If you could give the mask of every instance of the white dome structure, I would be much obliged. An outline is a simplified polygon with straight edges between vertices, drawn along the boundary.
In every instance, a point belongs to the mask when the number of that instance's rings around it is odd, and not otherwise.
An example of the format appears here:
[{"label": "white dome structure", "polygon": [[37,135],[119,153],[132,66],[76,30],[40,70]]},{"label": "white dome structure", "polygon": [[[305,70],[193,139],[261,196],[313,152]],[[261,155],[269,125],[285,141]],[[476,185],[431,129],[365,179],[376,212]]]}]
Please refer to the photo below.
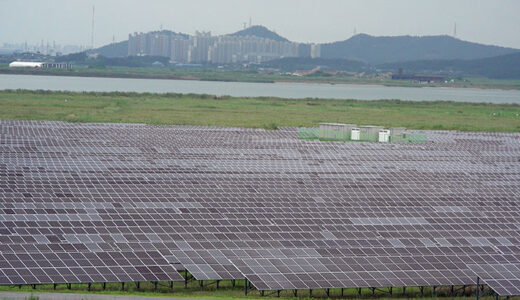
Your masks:
[{"label": "white dome structure", "polygon": [[24,67],[39,68],[43,67],[44,62],[30,62],[16,61],[9,64],[9,67]]}]

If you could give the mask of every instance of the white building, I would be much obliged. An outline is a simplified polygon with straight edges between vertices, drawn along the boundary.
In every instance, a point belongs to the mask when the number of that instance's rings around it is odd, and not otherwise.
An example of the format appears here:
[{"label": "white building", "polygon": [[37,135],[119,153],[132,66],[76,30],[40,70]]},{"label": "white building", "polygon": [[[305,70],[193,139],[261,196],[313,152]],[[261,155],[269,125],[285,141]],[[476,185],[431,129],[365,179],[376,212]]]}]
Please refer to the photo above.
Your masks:
[{"label": "white building", "polygon": [[311,58],[317,58],[321,57],[321,45],[317,44],[311,44],[310,53]]},{"label": "white building", "polygon": [[18,61],[14,61],[9,64],[9,67],[21,67],[38,68],[42,68],[44,64],[43,62],[28,62]]}]

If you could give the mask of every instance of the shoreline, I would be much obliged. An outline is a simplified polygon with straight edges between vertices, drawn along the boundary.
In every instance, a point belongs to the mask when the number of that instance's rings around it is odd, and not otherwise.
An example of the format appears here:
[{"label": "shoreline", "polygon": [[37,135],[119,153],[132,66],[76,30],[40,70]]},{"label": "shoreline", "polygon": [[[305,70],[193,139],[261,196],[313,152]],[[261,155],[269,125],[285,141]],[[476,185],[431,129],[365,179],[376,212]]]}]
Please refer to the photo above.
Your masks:
[{"label": "shoreline", "polygon": [[332,80],[327,82],[314,80],[293,80],[289,79],[269,80],[248,80],[217,78],[207,78],[187,75],[167,74],[146,74],[124,73],[106,73],[98,72],[86,73],[54,72],[43,72],[39,70],[13,70],[0,68],[0,75],[22,75],[39,76],[72,77],[101,78],[136,79],[174,80],[200,81],[209,82],[228,82],[251,83],[278,83],[313,84],[325,86],[330,85],[352,85],[377,86],[407,88],[428,88],[451,89],[469,89],[492,90],[500,90],[505,91],[516,90],[520,90],[520,86],[510,86],[478,84],[461,84],[449,85],[423,84],[411,83],[398,81],[394,84],[386,82],[381,83],[368,81],[336,81]]}]

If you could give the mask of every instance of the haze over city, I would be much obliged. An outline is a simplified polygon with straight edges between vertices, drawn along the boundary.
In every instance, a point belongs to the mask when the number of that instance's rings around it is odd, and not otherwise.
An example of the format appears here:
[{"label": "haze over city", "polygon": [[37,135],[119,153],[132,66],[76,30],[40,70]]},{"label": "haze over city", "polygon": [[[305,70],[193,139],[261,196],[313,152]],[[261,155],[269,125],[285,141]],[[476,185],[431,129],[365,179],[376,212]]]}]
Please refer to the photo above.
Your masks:
[{"label": "haze over city", "polygon": [[356,32],[380,36],[409,35],[454,35],[454,23],[457,23],[456,35],[459,39],[520,49],[520,19],[516,16],[520,8],[520,2],[512,0],[492,1],[476,0],[450,1],[446,0],[430,1],[401,0],[397,1],[372,0],[368,1],[343,1],[337,0],[315,1],[310,0],[262,1],[241,0],[205,1],[201,0],[187,1],[156,0],[152,1],[120,0],[67,1],[63,0],[44,1],[30,0],[24,1],[2,0],[0,15],[0,43],[38,43],[42,40],[64,44],[90,45],[91,33],[92,7],[95,6],[94,46],[98,47],[114,41],[126,40],[129,33],[166,29],[191,34],[198,30],[210,31],[214,34],[232,33],[251,23],[266,26],[292,41],[301,42],[323,43],[347,39]]}]

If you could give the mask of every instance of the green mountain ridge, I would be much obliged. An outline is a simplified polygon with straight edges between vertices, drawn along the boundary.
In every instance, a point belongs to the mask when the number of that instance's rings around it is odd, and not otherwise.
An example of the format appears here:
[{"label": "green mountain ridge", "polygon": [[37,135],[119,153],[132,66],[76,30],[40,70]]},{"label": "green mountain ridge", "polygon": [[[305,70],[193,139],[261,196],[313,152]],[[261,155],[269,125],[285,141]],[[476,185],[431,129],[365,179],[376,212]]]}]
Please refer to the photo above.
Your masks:
[{"label": "green mountain ridge", "polygon": [[[300,69],[311,69],[318,66],[328,69],[332,69],[354,71],[379,70],[395,72],[398,68],[402,68],[409,72],[422,72],[432,74],[441,74],[445,76],[460,75],[483,76],[493,78],[520,78],[520,50],[516,49],[469,42],[445,35],[437,36],[384,36],[380,37],[363,34],[358,34],[346,40],[331,43],[321,44],[321,58],[310,59],[310,44],[300,43],[300,57],[283,58],[264,63],[264,67],[279,68],[285,71]],[[86,52],[95,53],[112,60],[105,61],[110,65],[120,65],[126,62],[112,59],[125,58],[128,52],[128,41],[117,42]],[[290,41],[263,26],[257,25],[229,34],[233,36],[254,36],[281,41]],[[130,62],[134,65],[145,64],[149,61],[135,58]],[[165,30],[159,32],[174,35],[183,35],[188,39],[188,35]],[[56,59],[62,61],[75,57],[71,56]]]},{"label": "green mountain ridge", "polygon": [[249,27],[231,34],[228,35],[235,36],[255,36],[263,38],[271,39],[276,41],[285,42],[289,42],[289,40],[288,39],[277,34],[276,32],[272,31],[265,27],[260,25],[256,25]]},{"label": "green mountain ridge", "polygon": [[321,45],[321,58],[339,58],[362,61],[373,65],[405,61],[448,59],[476,59],[520,52],[518,49],[508,48],[490,45],[485,45],[461,40],[447,35],[433,36],[388,36],[378,37],[365,34],[359,34],[344,41],[324,44]]},{"label": "green mountain ridge", "polygon": [[520,52],[516,53],[508,54],[492,57],[469,60],[462,60],[458,59],[452,60],[423,60],[404,62],[392,63],[377,65],[378,69],[392,71],[402,68],[406,73],[425,73],[442,75],[447,76],[482,76],[497,79],[515,79],[520,78]]},{"label": "green mountain ridge", "polygon": [[[321,44],[321,58],[330,59],[340,59],[355,60],[374,65],[407,61],[456,59],[469,60],[496,56],[520,52],[520,50],[492,45],[487,45],[465,41],[447,35],[431,36],[373,36],[365,34],[358,34],[346,40]],[[235,36],[255,36],[280,41],[290,41],[283,37],[263,26],[256,25],[229,35]],[[123,57],[127,55],[128,41],[110,44],[90,51],[98,53],[106,57]],[[309,44],[301,43],[300,57],[310,56]],[[189,35],[168,31],[160,31],[164,33],[188,36]]]},{"label": "green mountain ridge", "polygon": [[87,51],[89,53],[98,53],[98,54],[109,58],[122,57],[126,57],[128,53],[128,40],[124,41],[118,42],[117,43],[113,43],[97,48],[93,50]]}]

